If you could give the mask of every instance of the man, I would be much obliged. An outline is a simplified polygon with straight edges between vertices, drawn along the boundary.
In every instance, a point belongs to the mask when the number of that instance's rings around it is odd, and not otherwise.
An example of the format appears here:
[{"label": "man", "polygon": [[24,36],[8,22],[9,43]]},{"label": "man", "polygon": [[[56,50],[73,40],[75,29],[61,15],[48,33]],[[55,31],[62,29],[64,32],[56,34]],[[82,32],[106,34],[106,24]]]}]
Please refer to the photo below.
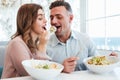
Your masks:
[{"label": "man", "polygon": [[96,46],[95,48],[94,44],[90,38],[86,35],[82,33],[80,33],[76,31],[71,30],[71,25],[73,18],[72,10],[70,5],[68,5],[70,4],[64,1],[56,1],[52,3],[51,2],[50,9],[50,13],[51,25],[55,27],[56,27],[55,35],[54,33],[50,38],[50,40],[47,47],[47,51],[48,55],[52,57],[53,61],[55,61],[60,63],[64,65],[64,68],[63,72],[65,72],[69,73],[74,71],[75,70],[85,70],[86,68],[83,63],[83,59],[88,57],[90,56],[94,56],[96,52]]}]

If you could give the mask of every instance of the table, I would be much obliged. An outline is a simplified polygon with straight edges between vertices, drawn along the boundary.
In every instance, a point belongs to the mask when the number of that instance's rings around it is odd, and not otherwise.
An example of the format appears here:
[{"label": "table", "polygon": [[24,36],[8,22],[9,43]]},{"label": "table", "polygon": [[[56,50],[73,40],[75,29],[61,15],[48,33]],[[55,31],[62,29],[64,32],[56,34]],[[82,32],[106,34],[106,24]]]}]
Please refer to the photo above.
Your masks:
[{"label": "table", "polygon": [[[87,71],[78,71],[74,72],[70,74],[65,73],[61,73],[58,77],[59,80],[119,80],[114,73],[114,72],[107,73],[103,74],[97,74]],[[30,76],[26,76],[24,77],[18,77],[14,78],[2,79],[0,80],[36,80],[34,79]]]}]

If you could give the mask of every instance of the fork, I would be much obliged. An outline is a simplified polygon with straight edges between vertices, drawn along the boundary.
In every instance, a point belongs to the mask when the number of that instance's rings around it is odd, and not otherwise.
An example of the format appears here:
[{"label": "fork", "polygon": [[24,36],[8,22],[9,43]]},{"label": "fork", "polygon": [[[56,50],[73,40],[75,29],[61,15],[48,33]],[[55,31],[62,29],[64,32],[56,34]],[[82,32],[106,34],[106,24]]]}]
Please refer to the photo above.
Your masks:
[{"label": "fork", "polygon": [[78,51],[78,52],[75,56],[75,58],[76,56],[77,58],[80,53],[80,51]]}]

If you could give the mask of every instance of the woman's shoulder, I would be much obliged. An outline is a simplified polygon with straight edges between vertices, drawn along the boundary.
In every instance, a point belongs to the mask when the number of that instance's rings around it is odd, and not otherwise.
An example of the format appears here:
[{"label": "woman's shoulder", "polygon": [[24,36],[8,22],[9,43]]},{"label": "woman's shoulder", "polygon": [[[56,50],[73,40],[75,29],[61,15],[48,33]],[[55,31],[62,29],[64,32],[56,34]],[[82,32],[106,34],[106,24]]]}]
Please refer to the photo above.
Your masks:
[{"label": "woman's shoulder", "polygon": [[[14,52],[17,51],[17,48],[21,49],[24,45],[23,45],[22,38],[18,36],[18,37],[16,37],[12,39],[8,42],[8,45],[6,46],[6,52],[7,54],[13,54],[13,50]],[[19,47],[20,47],[20,48]]]},{"label": "woman's shoulder", "polygon": [[22,37],[20,36],[18,36],[13,39],[9,41],[8,45],[12,45],[12,46],[21,44],[22,43],[23,43]]}]

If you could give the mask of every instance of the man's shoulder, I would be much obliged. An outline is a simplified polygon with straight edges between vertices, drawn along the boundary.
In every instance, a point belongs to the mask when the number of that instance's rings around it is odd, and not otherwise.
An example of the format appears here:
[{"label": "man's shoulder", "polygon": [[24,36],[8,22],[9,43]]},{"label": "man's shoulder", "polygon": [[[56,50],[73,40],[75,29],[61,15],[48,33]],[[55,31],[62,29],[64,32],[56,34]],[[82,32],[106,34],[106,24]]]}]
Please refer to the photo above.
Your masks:
[{"label": "man's shoulder", "polygon": [[78,39],[84,39],[89,38],[89,35],[88,34],[77,31],[73,30],[72,32],[74,36]]}]

